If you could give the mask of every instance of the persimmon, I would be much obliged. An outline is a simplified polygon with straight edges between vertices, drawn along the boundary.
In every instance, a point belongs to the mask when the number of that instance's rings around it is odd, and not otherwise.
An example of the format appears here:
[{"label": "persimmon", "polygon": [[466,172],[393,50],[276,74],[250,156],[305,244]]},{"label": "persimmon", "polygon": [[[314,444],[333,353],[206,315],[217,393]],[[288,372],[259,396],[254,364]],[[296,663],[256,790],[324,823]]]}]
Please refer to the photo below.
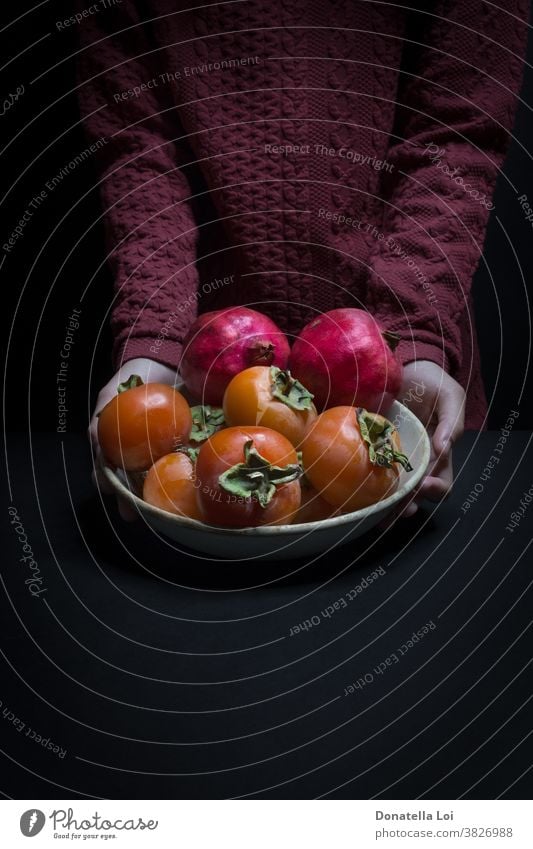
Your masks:
[{"label": "persimmon", "polygon": [[196,497],[195,476],[194,464],[186,454],[178,451],[163,456],[150,468],[144,479],[143,488],[143,497],[146,502],[168,512],[198,520],[202,520],[202,514]]},{"label": "persimmon", "polygon": [[181,393],[168,384],[158,383],[145,383],[137,376],[133,375],[130,379],[119,386],[118,393],[101,411],[98,420],[98,439],[103,455],[108,463],[132,472],[147,470],[157,460],[187,440],[191,431],[192,419],[189,405]]},{"label": "persimmon", "polygon": [[290,522],[292,516],[300,505],[301,494],[299,481],[301,470],[295,448],[283,435],[269,428],[249,427],[228,427],[215,433],[201,446],[196,463],[196,477],[197,497],[206,522],[213,525],[232,527],[249,527]]},{"label": "persimmon", "polygon": [[311,423],[316,419],[317,413],[310,394],[304,386],[293,378],[289,372],[273,366],[254,366],[244,370],[232,378],[225,392],[223,402],[224,416],[227,423],[232,426],[243,425],[268,427],[280,432],[294,445],[298,447]]},{"label": "persimmon", "polygon": [[411,470],[408,458],[402,452],[398,433],[391,422],[379,414],[371,413],[364,409],[347,406],[340,406],[326,410],[320,414],[308,432],[301,446],[303,467],[307,478],[325,501],[344,512],[350,512],[366,507],[391,495],[397,489],[401,466],[407,471]]}]

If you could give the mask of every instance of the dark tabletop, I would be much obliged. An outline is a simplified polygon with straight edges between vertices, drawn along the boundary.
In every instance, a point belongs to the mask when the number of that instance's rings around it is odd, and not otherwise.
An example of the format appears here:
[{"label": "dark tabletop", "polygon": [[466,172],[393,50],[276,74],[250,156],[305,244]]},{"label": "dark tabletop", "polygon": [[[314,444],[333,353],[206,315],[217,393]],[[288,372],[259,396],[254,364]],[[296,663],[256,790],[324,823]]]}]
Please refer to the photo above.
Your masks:
[{"label": "dark tabletop", "polygon": [[313,562],[291,561],[259,565],[214,561],[177,551],[140,523],[125,525],[117,516],[112,500],[102,503],[90,484],[88,451],[83,435],[59,434],[8,437],[7,553],[3,559],[1,719],[4,794],[17,798],[220,798],[241,796],[287,798],[529,798],[532,790],[531,616],[533,469],[530,432],[514,430],[503,441],[501,432],[467,433],[455,449],[456,483],[452,496],[437,507],[427,504],[413,519],[401,521],[385,535],[374,532]]}]

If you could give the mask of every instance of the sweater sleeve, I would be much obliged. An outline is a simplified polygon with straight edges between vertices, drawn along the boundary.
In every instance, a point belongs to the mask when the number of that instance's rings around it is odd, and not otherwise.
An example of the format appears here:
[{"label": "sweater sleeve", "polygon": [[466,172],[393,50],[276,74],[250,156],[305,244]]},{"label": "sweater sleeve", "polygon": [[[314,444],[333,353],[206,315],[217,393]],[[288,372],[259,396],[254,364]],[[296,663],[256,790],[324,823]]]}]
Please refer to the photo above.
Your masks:
[{"label": "sweater sleeve", "polygon": [[191,190],[182,166],[193,158],[181,130],[176,111],[169,100],[169,86],[163,84],[164,50],[154,50],[148,25],[140,21],[136,3],[124,3],[86,17],[79,26],[78,93],[84,128],[91,143],[97,146],[95,157],[102,204],[108,254],[114,280],[114,296],[110,322],[114,339],[113,356],[115,366],[134,357],[148,357],[174,367],[178,364],[183,337],[196,314],[197,271],[195,265],[197,233],[190,197]]},{"label": "sweater sleeve", "polygon": [[496,179],[507,148],[521,80],[527,28],[527,1],[513,0],[504,9],[478,0],[441,0],[428,6],[432,13],[416,17],[425,23],[417,30],[407,30],[406,38],[409,73],[402,73],[394,132],[388,152],[389,172],[386,177],[381,233],[374,233],[375,242],[370,260],[369,307],[378,318],[401,337],[397,353],[404,363],[421,358],[436,362],[454,377],[462,363],[460,323],[463,313],[471,308],[470,294],[472,277],[480,258]]}]

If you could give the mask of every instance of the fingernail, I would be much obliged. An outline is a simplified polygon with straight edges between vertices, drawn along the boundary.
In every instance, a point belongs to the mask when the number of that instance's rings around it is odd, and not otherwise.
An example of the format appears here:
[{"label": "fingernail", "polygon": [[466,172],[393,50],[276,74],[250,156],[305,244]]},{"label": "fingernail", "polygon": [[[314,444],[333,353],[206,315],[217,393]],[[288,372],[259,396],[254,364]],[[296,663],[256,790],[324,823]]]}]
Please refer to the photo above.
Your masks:
[{"label": "fingernail", "polygon": [[451,447],[451,441],[450,437],[445,437],[442,441],[442,447],[441,452],[445,454],[449,453],[449,451]]}]

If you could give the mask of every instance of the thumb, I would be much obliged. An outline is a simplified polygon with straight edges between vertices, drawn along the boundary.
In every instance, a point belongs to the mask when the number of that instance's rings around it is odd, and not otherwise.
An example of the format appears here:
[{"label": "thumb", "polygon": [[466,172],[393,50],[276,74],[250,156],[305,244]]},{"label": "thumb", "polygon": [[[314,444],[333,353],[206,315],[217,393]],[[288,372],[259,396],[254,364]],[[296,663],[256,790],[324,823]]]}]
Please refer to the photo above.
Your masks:
[{"label": "thumb", "polygon": [[437,405],[438,423],[433,434],[433,445],[437,454],[448,454],[454,442],[458,441],[464,430],[465,400],[465,393],[461,386],[451,378],[449,385],[443,385],[439,394]]}]

